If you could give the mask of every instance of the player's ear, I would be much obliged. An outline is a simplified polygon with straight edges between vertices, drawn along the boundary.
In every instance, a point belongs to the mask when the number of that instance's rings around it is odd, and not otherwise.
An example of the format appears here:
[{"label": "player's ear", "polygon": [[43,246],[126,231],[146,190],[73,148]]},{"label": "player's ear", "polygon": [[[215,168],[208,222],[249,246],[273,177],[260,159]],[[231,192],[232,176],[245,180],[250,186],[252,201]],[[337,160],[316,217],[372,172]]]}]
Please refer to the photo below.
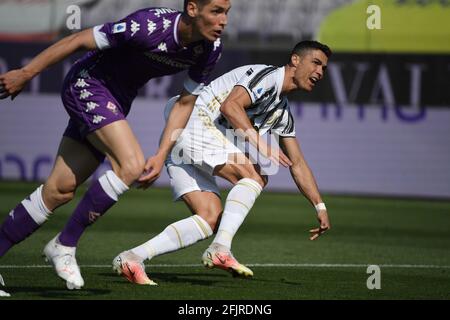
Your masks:
[{"label": "player's ear", "polygon": [[296,67],[299,65],[300,61],[300,56],[297,54],[293,54],[291,57],[291,64]]},{"label": "player's ear", "polygon": [[186,7],[186,12],[191,18],[195,18],[198,14],[199,9],[197,3],[194,1],[188,1]]}]

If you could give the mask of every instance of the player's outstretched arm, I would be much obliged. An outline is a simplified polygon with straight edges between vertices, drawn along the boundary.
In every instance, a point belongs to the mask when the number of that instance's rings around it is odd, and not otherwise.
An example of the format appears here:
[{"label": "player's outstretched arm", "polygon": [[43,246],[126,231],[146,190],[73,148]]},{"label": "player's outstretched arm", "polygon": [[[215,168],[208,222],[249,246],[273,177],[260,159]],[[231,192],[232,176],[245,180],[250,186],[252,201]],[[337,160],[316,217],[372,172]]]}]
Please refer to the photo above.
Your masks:
[{"label": "player's outstretched arm", "polygon": [[97,48],[92,29],[88,29],[66,37],[57,42],[39,54],[27,65],[20,69],[10,71],[4,74],[0,75],[0,99],[4,99],[10,96],[13,99],[20,93],[28,82],[48,67],[61,61],[75,52],[82,49],[93,50]]},{"label": "player's outstretched arm", "polygon": [[146,189],[159,178],[162,169],[165,161],[168,155],[179,136],[186,125],[192,112],[197,96],[190,93],[186,90],[184,90],[177,101],[172,108],[162,135],[159,148],[156,154],[148,159],[144,168],[145,173],[139,178],[140,188]]},{"label": "player's outstretched arm", "polygon": [[234,129],[238,132],[240,131],[259,152],[277,165],[281,164],[286,167],[291,165],[290,159],[280,150],[272,150],[265,141],[254,128],[249,119],[245,111],[245,109],[251,106],[252,102],[248,93],[242,86],[235,86],[221,106],[220,111]]},{"label": "player's outstretched arm", "polygon": [[281,146],[284,151],[291,160],[292,164],[290,171],[294,181],[300,191],[310,202],[317,209],[317,218],[319,222],[319,227],[310,230],[310,240],[316,240],[321,235],[331,228],[331,226],[326,208],[323,204],[315,178],[304,157],[299,144],[295,137],[281,137]]}]

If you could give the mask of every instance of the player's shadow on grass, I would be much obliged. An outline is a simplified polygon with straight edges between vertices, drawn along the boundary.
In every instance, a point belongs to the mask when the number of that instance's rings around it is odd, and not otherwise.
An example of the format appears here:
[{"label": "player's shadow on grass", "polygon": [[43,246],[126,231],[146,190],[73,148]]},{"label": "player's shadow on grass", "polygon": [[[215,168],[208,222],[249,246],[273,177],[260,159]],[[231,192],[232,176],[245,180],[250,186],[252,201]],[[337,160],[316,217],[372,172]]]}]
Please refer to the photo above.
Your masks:
[{"label": "player's shadow on grass", "polygon": [[[150,273],[148,274],[151,279],[158,283],[181,283],[185,284],[188,283],[194,285],[201,285],[205,286],[212,285],[218,282],[223,280],[228,277],[232,278],[231,275],[224,274],[207,273],[203,274],[195,273],[158,273]],[[121,283],[130,284],[125,279],[119,276],[112,273],[103,273],[98,275],[116,279],[115,283]],[[215,278],[217,280],[209,279],[205,279],[205,277],[211,278]]]},{"label": "player's shadow on grass", "polygon": [[[216,272],[208,270],[204,273],[154,273],[149,273],[150,278],[157,283],[165,283],[184,284],[188,283],[192,285],[200,285],[205,286],[216,285],[220,282],[221,283],[228,282],[228,280],[239,281],[249,281],[254,282],[283,284],[291,286],[302,286],[302,282],[296,282],[285,279],[278,279],[276,280],[257,277],[249,278],[233,277],[232,275],[222,271]],[[98,275],[110,278],[115,278],[115,283],[119,283],[130,284],[125,279],[113,273],[102,273]]]},{"label": "player's shadow on grass", "polygon": [[7,289],[9,293],[11,293],[14,299],[14,295],[22,293],[33,294],[40,297],[44,298],[67,299],[80,299],[89,297],[93,297],[110,294],[112,290],[97,289],[93,289],[71,290],[66,289],[62,288],[48,287],[10,287],[9,285]]}]

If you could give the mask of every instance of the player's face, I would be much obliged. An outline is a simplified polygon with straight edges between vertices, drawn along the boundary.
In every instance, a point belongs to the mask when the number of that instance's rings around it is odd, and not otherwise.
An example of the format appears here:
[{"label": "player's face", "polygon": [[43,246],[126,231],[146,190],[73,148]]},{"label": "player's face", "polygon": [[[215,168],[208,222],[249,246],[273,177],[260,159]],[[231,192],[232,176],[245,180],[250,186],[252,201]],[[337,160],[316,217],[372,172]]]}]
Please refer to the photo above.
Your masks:
[{"label": "player's face", "polygon": [[294,79],[298,88],[308,91],[312,91],[316,84],[323,78],[327,65],[328,59],[326,55],[320,50],[311,50],[307,52],[301,57],[294,56],[294,58],[298,57],[298,66],[295,72]]},{"label": "player's face", "polygon": [[231,6],[230,0],[212,0],[211,2],[197,10],[195,19],[194,19],[197,31],[202,38],[210,41],[214,41],[221,37],[222,34],[227,23],[227,16]]}]

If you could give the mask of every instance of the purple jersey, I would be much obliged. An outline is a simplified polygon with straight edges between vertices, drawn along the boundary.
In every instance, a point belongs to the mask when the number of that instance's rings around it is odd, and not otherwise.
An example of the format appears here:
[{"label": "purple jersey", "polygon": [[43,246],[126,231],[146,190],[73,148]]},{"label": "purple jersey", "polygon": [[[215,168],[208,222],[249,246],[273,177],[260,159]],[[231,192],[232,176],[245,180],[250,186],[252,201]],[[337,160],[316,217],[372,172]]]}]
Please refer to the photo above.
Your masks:
[{"label": "purple jersey", "polygon": [[119,103],[124,115],[128,113],[132,102],[140,88],[153,78],[174,74],[189,68],[188,74],[191,82],[200,84],[206,82],[211,72],[221,55],[222,47],[220,39],[214,42],[204,40],[196,42],[184,47],[179,42],[177,31],[181,13],[175,10],[166,8],[148,8],[140,10],[117,22],[105,24],[94,28],[94,35],[99,50],[88,53],[74,65],[72,74],[75,79],[79,77],[79,73],[96,79],[104,83]]}]

